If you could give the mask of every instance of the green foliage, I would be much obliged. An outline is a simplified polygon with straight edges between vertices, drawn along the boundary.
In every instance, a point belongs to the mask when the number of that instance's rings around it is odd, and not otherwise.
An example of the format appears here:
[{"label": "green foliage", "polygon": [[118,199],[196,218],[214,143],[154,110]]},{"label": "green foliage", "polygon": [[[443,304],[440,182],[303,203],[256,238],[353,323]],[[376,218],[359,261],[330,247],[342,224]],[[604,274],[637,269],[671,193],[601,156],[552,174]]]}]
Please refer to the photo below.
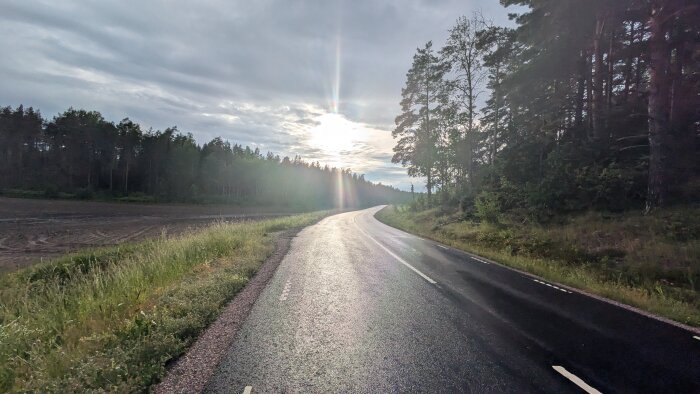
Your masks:
[{"label": "green foliage", "polygon": [[474,200],[475,213],[476,217],[486,222],[493,223],[499,223],[499,221],[502,210],[498,195],[492,192],[483,191]]},{"label": "green foliage", "polygon": [[59,190],[55,185],[50,185],[45,188],[44,193],[44,197],[52,199],[60,197]]},{"label": "green foliage", "polygon": [[[432,131],[431,143],[422,150],[429,158],[419,171],[409,165],[409,175],[425,177],[427,189],[437,185],[440,205],[455,207],[458,203],[467,217],[477,211],[494,221],[498,213],[517,214],[529,220],[548,221],[564,214],[592,209],[616,212],[624,210],[697,201],[700,172],[700,144],[696,124],[700,82],[690,46],[695,36],[679,32],[698,31],[698,10],[681,12],[684,2],[677,2],[652,12],[655,3],[628,1],[605,2],[506,0],[503,5],[523,5],[515,16],[516,28],[489,26],[478,13],[471,18],[458,17],[438,57],[426,60],[426,49],[418,50],[408,74],[394,137],[400,137],[394,150],[405,160],[411,148],[420,148],[418,134],[406,134],[407,125],[418,124],[416,132]],[[427,100],[414,87],[419,64],[434,64],[442,79],[431,84],[442,88]],[[676,72],[654,70],[649,60],[652,48],[667,48],[654,54]],[[649,23],[655,20],[660,24],[659,45],[650,45]],[[432,104],[430,113],[413,111],[405,105],[415,100],[420,108]],[[480,115],[475,112],[476,95],[487,93]],[[431,128],[420,123],[429,113]],[[493,194],[490,198],[478,197],[484,191]],[[649,98],[667,91],[667,97]],[[652,82],[660,88],[649,90]]]},{"label": "green foliage", "polygon": [[437,153],[437,146],[439,139],[438,124],[436,120],[442,110],[441,105],[444,88],[442,78],[446,68],[439,60],[432,48],[432,42],[428,42],[423,48],[419,49],[414,57],[411,68],[407,74],[406,86],[402,90],[402,98],[401,103],[402,113],[395,119],[396,127],[392,132],[392,136],[399,139],[395,147],[392,162],[399,163],[408,168],[409,176],[424,176],[427,180],[427,190],[429,198],[432,193],[437,175],[434,168],[438,160]]},{"label": "green foliage", "polygon": [[85,200],[89,200],[94,198],[94,193],[88,188],[81,188],[77,190],[75,194],[77,199]]},{"label": "green foliage", "polygon": [[148,203],[152,203],[156,202],[155,196],[151,196],[144,193],[136,192],[138,193],[131,193],[127,196],[120,197],[115,200],[123,202]]}]

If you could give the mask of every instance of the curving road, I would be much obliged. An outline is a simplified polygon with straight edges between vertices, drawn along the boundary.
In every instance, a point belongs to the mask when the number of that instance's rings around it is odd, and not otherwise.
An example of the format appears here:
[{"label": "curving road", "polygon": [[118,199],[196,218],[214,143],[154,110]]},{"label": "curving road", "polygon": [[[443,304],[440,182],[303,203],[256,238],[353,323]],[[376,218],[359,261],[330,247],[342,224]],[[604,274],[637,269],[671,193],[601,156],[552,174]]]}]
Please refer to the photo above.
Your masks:
[{"label": "curving road", "polygon": [[208,392],[519,392],[700,392],[700,340],[697,334],[535,278],[470,255],[380,224],[373,216],[381,207],[332,216],[300,232],[272,279],[255,304],[229,352],[208,386]]}]

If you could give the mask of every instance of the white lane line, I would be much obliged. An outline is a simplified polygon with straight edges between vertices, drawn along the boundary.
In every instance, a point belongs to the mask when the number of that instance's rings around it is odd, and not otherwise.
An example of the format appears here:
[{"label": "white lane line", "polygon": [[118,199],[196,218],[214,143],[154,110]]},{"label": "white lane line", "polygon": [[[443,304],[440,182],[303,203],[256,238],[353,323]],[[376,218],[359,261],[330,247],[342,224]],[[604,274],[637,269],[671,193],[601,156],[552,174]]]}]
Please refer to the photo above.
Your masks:
[{"label": "white lane line", "polygon": [[560,366],[552,366],[553,369],[574,383],[586,392],[590,394],[602,394],[602,393],[589,385],[575,375],[567,371],[564,367]]},{"label": "white lane line", "polygon": [[361,232],[367,237],[374,242],[385,251],[401,263],[416,273],[431,284],[435,284],[438,283],[417,269],[397,255],[390,250],[358,226],[357,227],[360,232]]},{"label": "white lane line", "polygon": [[572,292],[562,288],[561,288],[539,280],[537,279],[533,279],[533,281],[547,286],[566,293],[570,293]]},{"label": "white lane line", "polygon": [[281,295],[279,299],[280,301],[284,301],[287,299],[290,288],[290,280],[287,280],[286,284],[285,282],[285,286]]},{"label": "white lane line", "polygon": [[484,264],[490,264],[490,263],[480,258],[476,257],[470,257],[473,259]]},{"label": "white lane line", "polygon": [[700,340],[700,337],[698,336],[693,336],[694,339],[699,340]]},{"label": "white lane line", "polygon": [[244,389],[243,394],[250,394],[252,390],[252,386],[246,386]]},{"label": "white lane line", "polygon": [[[470,256],[472,259],[487,265],[490,264],[489,262],[482,259],[478,257],[472,256]],[[449,250],[449,248],[445,246],[438,244],[435,245],[445,250]]]}]

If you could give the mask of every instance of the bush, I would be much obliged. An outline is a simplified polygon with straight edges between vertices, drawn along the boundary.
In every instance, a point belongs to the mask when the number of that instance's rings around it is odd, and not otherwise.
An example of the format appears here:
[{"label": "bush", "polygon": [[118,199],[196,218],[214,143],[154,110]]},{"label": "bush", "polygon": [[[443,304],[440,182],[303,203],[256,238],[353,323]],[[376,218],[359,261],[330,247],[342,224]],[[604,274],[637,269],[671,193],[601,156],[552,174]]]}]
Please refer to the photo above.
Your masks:
[{"label": "bush", "polygon": [[76,196],[78,199],[85,200],[93,199],[94,195],[93,191],[88,188],[81,188],[76,191]]},{"label": "bush", "polygon": [[52,199],[57,198],[58,198],[60,194],[58,188],[54,185],[48,185],[44,191],[44,197]]},{"label": "bush", "polygon": [[499,223],[501,214],[501,204],[496,193],[483,191],[475,199],[474,204],[476,217],[483,221],[491,223]]},{"label": "bush", "polygon": [[146,203],[151,203],[156,202],[155,197],[139,192],[134,193],[130,193],[129,195],[118,198],[117,200],[121,202],[125,202]]}]

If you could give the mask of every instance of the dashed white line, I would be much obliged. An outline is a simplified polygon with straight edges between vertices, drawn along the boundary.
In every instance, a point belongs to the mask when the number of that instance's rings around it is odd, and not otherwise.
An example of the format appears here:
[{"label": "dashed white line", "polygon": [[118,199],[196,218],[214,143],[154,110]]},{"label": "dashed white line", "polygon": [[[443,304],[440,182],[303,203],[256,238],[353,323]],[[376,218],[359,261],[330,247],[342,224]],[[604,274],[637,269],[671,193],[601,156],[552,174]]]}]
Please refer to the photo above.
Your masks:
[{"label": "dashed white line", "polygon": [[490,264],[490,263],[480,258],[476,257],[470,257],[473,259],[484,264]]},{"label": "dashed white line", "polygon": [[285,282],[285,286],[281,295],[279,299],[280,301],[284,301],[287,299],[290,288],[290,280],[287,280],[286,284]]},{"label": "dashed white line", "polygon": [[532,279],[536,282],[547,286],[566,293],[570,293],[572,292],[562,288],[561,288],[539,280],[537,279]]},{"label": "dashed white line", "polygon": [[[490,264],[489,262],[482,259],[478,257],[470,256],[472,259],[487,265]],[[438,244],[435,245],[445,250],[449,250],[451,248]]]},{"label": "dashed white line", "polygon": [[553,369],[571,381],[586,392],[590,394],[601,394],[601,392],[592,387],[579,378],[575,375],[567,371],[564,367],[560,366],[552,366]]},{"label": "dashed white line", "polygon": [[694,339],[699,340],[700,340],[700,337],[698,336],[693,336]]},{"label": "dashed white line", "polygon": [[420,271],[407,262],[397,255],[390,250],[363,230],[357,225],[358,230],[364,234],[364,235],[375,243],[381,248],[401,263],[413,271],[427,281],[432,284],[436,284],[437,282]]},{"label": "dashed white line", "polygon": [[243,394],[250,394],[252,391],[252,386],[246,386],[244,389]]}]

